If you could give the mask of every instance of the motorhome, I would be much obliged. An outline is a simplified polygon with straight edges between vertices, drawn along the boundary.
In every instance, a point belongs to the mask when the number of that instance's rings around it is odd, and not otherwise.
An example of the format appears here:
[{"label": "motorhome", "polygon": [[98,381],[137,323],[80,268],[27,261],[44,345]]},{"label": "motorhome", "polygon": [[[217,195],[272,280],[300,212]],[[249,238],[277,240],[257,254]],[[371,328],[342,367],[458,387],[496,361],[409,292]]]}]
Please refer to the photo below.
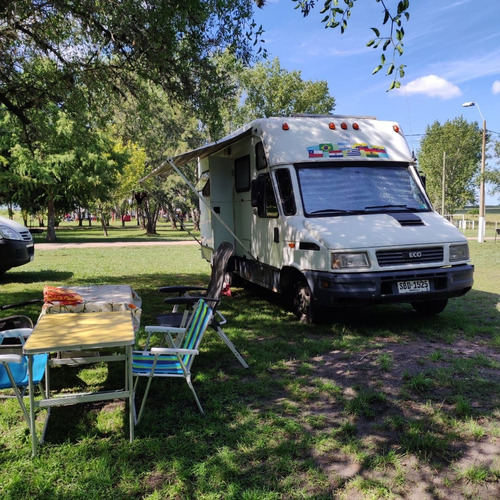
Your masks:
[{"label": "motorhome", "polygon": [[386,303],[409,303],[420,314],[437,314],[445,308],[449,298],[463,295],[473,287],[473,273],[467,240],[457,228],[433,209],[400,126],[395,122],[378,120],[371,117],[333,116],[329,115],[258,119],[221,140],[172,159],[172,165],[181,165],[197,157],[199,172],[198,190],[201,201],[201,235],[202,253],[207,260],[222,241],[233,241],[237,248],[232,263],[233,276],[285,295],[301,320],[311,322],[323,311],[339,306]]}]

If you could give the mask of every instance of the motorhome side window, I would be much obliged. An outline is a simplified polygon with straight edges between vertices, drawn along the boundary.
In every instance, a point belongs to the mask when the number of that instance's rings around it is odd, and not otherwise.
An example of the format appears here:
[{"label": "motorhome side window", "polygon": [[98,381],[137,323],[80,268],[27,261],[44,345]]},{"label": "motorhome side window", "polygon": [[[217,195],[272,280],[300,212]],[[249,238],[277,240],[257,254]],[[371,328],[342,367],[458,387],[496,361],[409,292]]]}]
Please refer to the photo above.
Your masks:
[{"label": "motorhome side window", "polygon": [[245,155],[245,156],[235,159],[235,188],[236,192],[244,192],[250,190],[250,155]]},{"label": "motorhome side window", "polygon": [[296,214],[296,207],[290,172],[288,169],[278,169],[275,174],[278,187],[279,195],[282,208],[284,215],[288,216]]},{"label": "motorhome side window", "polygon": [[278,210],[277,203],[272,184],[271,179],[269,174],[263,174],[253,181],[254,186],[252,188],[253,206],[256,206],[258,210],[258,216],[263,218],[266,217],[278,217]]}]

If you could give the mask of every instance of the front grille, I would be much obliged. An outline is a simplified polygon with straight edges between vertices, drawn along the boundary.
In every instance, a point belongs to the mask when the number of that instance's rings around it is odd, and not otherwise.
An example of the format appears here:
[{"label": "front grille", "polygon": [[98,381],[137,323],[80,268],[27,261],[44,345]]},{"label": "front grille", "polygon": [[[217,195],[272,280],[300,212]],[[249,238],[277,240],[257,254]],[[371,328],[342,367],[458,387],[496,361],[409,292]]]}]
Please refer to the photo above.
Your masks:
[{"label": "front grille", "polygon": [[413,263],[432,263],[443,262],[444,256],[444,252],[442,247],[433,247],[431,248],[416,248],[400,250],[380,251],[376,252],[377,259],[379,266],[391,266],[408,264]]}]

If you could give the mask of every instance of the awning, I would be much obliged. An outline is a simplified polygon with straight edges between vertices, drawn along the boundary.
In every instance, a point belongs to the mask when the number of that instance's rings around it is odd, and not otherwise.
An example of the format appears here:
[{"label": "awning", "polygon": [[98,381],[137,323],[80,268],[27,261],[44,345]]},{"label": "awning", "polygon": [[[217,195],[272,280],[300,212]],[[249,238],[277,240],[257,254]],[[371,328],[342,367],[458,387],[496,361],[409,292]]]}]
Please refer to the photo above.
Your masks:
[{"label": "awning", "polygon": [[171,163],[173,162],[177,167],[181,167],[186,164],[198,158],[204,158],[213,154],[223,149],[230,144],[238,140],[245,138],[251,135],[252,128],[250,127],[239,130],[220,141],[211,143],[205,146],[175,156],[164,162],[158,167],[142,179],[139,181],[141,182],[151,177],[163,174],[173,169]]}]

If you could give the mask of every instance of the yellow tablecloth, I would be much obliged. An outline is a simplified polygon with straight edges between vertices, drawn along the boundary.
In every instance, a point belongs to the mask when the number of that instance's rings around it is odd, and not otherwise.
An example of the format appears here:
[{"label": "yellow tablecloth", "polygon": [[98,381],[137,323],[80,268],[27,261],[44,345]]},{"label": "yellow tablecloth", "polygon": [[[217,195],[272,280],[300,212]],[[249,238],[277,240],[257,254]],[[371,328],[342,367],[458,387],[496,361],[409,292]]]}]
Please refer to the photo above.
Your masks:
[{"label": "yellow tablecloth", "polygon": [[23,348],[25,354],[31,354],[69,350],[78,350],[88,348],[100,348],[133,345],[134,341],[134,334],[131,323],[131,314],[125,310],[116,312],[102,312],[93,316],[80,314],[76,315],[70,315],[46,316],[40,319],[35,328],[33,333],[29,338]]},{"label": "yellow tablecloth", "polygon": [[63,305],[56,303],[44,303],[41,314],[68,313],[103,312],[108,312],[130,310],[132,314],[132,319],[134,331],[137,331],[140,325],[142,300],[134,290],[128,285],[94,285],[90,286],[77,286],[63,287],[67,290],[75,292],[84,299],[83,303],[71,305]]}]

